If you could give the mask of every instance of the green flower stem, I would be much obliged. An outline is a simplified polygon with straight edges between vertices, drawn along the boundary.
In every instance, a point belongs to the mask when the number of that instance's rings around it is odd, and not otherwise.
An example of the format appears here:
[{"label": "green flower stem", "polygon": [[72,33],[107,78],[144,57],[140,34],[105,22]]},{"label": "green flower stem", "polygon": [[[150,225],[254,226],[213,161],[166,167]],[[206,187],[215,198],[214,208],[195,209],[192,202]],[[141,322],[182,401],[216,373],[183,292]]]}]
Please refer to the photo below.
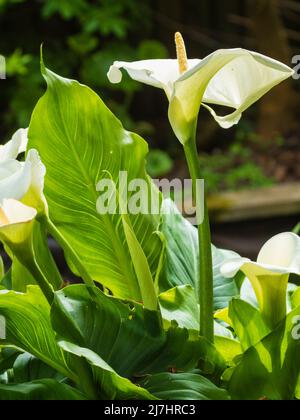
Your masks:
[{"label": "green flower stem", "polygon": [[70,244],[60,232],[52,222],[48,216],[44,216],[41,223],[46,223],[47,228],[49,232],[57,241],[68,255],[74,265],[78,271],[83,280],[88,287],[95,287],[94,282],[90,275],[85,268],[76,252]]},{"label": "green flower stem", "polygon": [[[200,335],[204,337],[211,342],[214,342],[213,306],[213,276],[212,263],[211,240],[210,225],[206,200],[204,197],[204,217],[202,223],[198,223],[199,255],[199,288],[198,286],[200,309]],[[196,204],[196,197],[197,179],[201,179],[201,174],[199,160],[197,150],[195,137],[194,137],[184,144],[184,150],[189,170],[193,185],[193,200]]]}]

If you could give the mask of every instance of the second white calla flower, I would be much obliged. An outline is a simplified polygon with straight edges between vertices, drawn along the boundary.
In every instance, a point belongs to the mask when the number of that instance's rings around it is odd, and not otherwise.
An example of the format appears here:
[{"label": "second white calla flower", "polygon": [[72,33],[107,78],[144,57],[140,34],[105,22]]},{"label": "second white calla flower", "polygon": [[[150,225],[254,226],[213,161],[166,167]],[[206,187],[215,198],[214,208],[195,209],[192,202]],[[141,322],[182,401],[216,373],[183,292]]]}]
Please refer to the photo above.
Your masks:
[{"label": "second white calla flower", "polygon": [[10,159],[16,159],[19,154],[25,152],[27,147],[28,139],[28,128],[26,129],[20,128],[22,129],[17,130],[14,134],[10,141],[9,141],[4,145],[0,145],[0,163]]},{"label": "second white calla flower", "polygon": [[269,325],[273,327],[285,317],[286,313],[286,295],[288,282],[290,274],[300,275],[300,238],[295,234],[291,232],[284,232],[273,237],[267,241],[260,251],[256,263],[246,258],[237,258],[227,261],[221,268],[221,273],[226,277],[232,278],[241,270],[250,281],[257,298],[261,312]]},{"label": "second white calla flower", "polygon": [[0,237],[4,243],[6,243],[9,247],[13,249],[16,247],[24,246],[28,241],[31,236],[33,223],[37,214],[36,209],[25,205],[17,200],[11,199],[4,199],[2,205],[0,208]]}]

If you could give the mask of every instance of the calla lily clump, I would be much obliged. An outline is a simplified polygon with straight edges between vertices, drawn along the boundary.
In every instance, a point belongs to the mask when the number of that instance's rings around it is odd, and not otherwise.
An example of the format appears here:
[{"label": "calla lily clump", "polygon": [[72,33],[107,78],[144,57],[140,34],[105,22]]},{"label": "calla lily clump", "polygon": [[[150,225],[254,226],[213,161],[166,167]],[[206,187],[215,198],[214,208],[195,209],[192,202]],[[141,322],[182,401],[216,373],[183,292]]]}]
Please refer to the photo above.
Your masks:
[{"label": "calla lily clump", "polygon": [[[48,88],[34,109],[29,129],[19,129],[8,143],[0,147],[0,238],[11,261],[11,266],[0,279],[0,399],[147,399],[151,400],[164,399],[300,399],[300,347],[295,322],[300,316],[300,287],[288,284],[292,276],[300,276],[300,238],[288,231],[272,237],[262,248],[256,262],[241,257],[233,251],[219,249],[211,244],[208,208],[205,201],[197,229],[184,219],[172,201],[162,197],[146,173],[145,162],[147,151],[146,142],[134,133],[129,133],[93,91],[74,80],[65,79],[46,68],[42,58],[41,71]],[[193,184],[193,198],[196,199],[197,181],[201,176],[196,143],[198,113],[202,106],[208,110],[219,125],[226,129],[238,123],[244,111],[274,86],[292,75],[293,71],[283,64],[262,55],[242,49],[219,50],[203,59],[188,59],[182,36],[178,32],[175,37],[177,60],[149,60],[129,63],[115,61],[107,74],[112,83],[121,83],[123,68],[135,80],[163,89],[169,100],[169,120],[175,134],[183,147]],[[97,211],[99,178],[106,174],[118,189],[120,171],[127,171],[129,179],[140,177],[150,185],[155,199],[162,204],[161,214],[103,214]],[[54,238],[64,251],[68,267],[78,279],[78,284],[68,285],[68,274],[64,282],[49,249],[48,233]],[[213,109],[214,104],[231,108],[228,115],[219,117]],[[255,302],[246,299],[245,286],[250,283]],[[286,303],[291,289],[293,293],[288,309]]]},{"label": "calla lily clump", "polygon": [[[135,80],[164,90],[169,101],[168,115],[170,123],[177,138],[182,143],[193,184],[193,198],[196,203],[196,191],[197,179],[201,179],[201,173],[196,144],[196,136],[198,116],[201,105],[208,110],[219,125],[223,128],[229,128],[240,121],[243,112],[276,85],[293,75],[294,71],[286,65],[260,54],[240,48],[219,50],[202,59],[194,59],[188,60],[185,45],[181,34],[177,32],[175,36],[177,59],[173,60],[146,60],[128,63],[116,61],[109,69],[108,78],[113,83],[120,83],[122,79],[121,69],[126,70],[130,77]],[[204,215],[198,216],[201,221],[198,226],[199,242],[203,248],[199,250],[200,258],[199,276],[200,331],[208,340],[213,341],[213,290],[212,256],[210,249],[211,238],[208,213],[205,202],[204,209]],[[225,116],[218,116],[211,106],[221,105],[231,109],[230,113]]]}]

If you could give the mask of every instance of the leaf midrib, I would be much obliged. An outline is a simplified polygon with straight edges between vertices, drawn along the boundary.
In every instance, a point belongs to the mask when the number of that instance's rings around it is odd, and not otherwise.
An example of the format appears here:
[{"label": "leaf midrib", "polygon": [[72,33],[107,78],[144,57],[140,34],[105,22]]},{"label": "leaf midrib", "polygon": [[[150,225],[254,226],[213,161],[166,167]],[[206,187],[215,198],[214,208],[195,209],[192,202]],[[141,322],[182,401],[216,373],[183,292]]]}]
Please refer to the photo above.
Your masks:
[{"label": "leaf midrib", "polygon": [[[120,265],[123,269],[122,274],[129,288],[133,292],[133,296],[140,295],[140,292],[135,275],[132,269],[128,270],[127,256],[123,248],[118,239],[114,228],[111,220],[108,214],[104,214],[101,218],[99,214],[95,211],[97,219],[101,222],[103,218],[106,227],[110,234],[110,238],[113,248],[116,252]],[[63,125],[66,138],[80,170],[87,185],[87,188],[93,201],[96,206],[97,196],[96,192],[92,186],[94,184],[93,180],[89,175],[82,163],[74,144],[68,133],[64,118],[62,118],[61,110],[59,106],[57,107],[59,111],[60,117]],[[127,279],[134,279],[136,287],[132,290],[132,284]],[[75,133],[74,137],[76,137],[78,121],[78,116],[76,116],[76,120]],[[55,91],[55,96],[57,97],[57,101],[58,105],[59,105],[58,95]]]}]

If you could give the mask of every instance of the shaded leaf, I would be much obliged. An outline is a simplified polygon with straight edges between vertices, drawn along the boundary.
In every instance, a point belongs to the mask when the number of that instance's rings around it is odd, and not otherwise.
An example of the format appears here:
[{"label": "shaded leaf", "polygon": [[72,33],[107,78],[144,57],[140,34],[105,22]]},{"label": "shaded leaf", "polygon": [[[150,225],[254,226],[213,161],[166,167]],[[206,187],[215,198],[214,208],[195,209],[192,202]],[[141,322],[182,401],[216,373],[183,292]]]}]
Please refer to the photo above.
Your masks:
[{"label": "shaded leaf", "polygon": [[60,383],[52,379],[46,379],[42,380],[30,382],[22,384],[0,384],[0,400],[68,400],[86,400],[85,396],[77,390],[65,384]]},{"label": "shaded leaf", "polygon": [[181,373],[177,374],[165,373],[161,373],[149,377],[142,382],[142,386],[146,388],[150,393],[163,400],[229,400],[230,397],[226,390],[219,388],[207,379],[200,375],[191,373]]},{"label": "shaded leaf", "polygon": [[229,384],[229,390],[231,395],[234,399],[253,400],[264,398],[275,400],[289,400],[294,398],[300,371],[300,340],[295,334],[295,321],[300,315],[300,309],[299,307],[288,315],[286,319],[272,332],[260,342],[246,351],[234,371]]},{"label": "shaded leaf", "polygon": [[2,343],[6,345],[11,345],[21,349],[33,355],[65,376],[75,379],[77,375],[69,368],[69,360],[58,346],[56,342],[55,333],[52,328],[50,320],[50,307],[43,294],[37,286],[28,286],[26,294],[19,293],[12,291],[0,292],[0,315],[4,316],[6,321],[6,338]]},{"label": "shaded leaf", "polygon": [[212,367],[222,369],[222,361],[213,353],[215,352],[204,339],[198,336],[198,331],[173,326],[165,332],[162,327],[159,312],[146,310],[139,304],[133,305],[105,295],[96,288],[92,299],[85,285],[75,285],[68,287],[57,293],[52,310],[53,325],[61,340],[70,342],[80,347],[88,349],[95,353],[116,371],[119,375],[129,377],[143,374],[163,371],[172,368],[176,370],[187,370],[196,366],[200,360],[208,362],[211,354],[215,359],[211,358]]}]

